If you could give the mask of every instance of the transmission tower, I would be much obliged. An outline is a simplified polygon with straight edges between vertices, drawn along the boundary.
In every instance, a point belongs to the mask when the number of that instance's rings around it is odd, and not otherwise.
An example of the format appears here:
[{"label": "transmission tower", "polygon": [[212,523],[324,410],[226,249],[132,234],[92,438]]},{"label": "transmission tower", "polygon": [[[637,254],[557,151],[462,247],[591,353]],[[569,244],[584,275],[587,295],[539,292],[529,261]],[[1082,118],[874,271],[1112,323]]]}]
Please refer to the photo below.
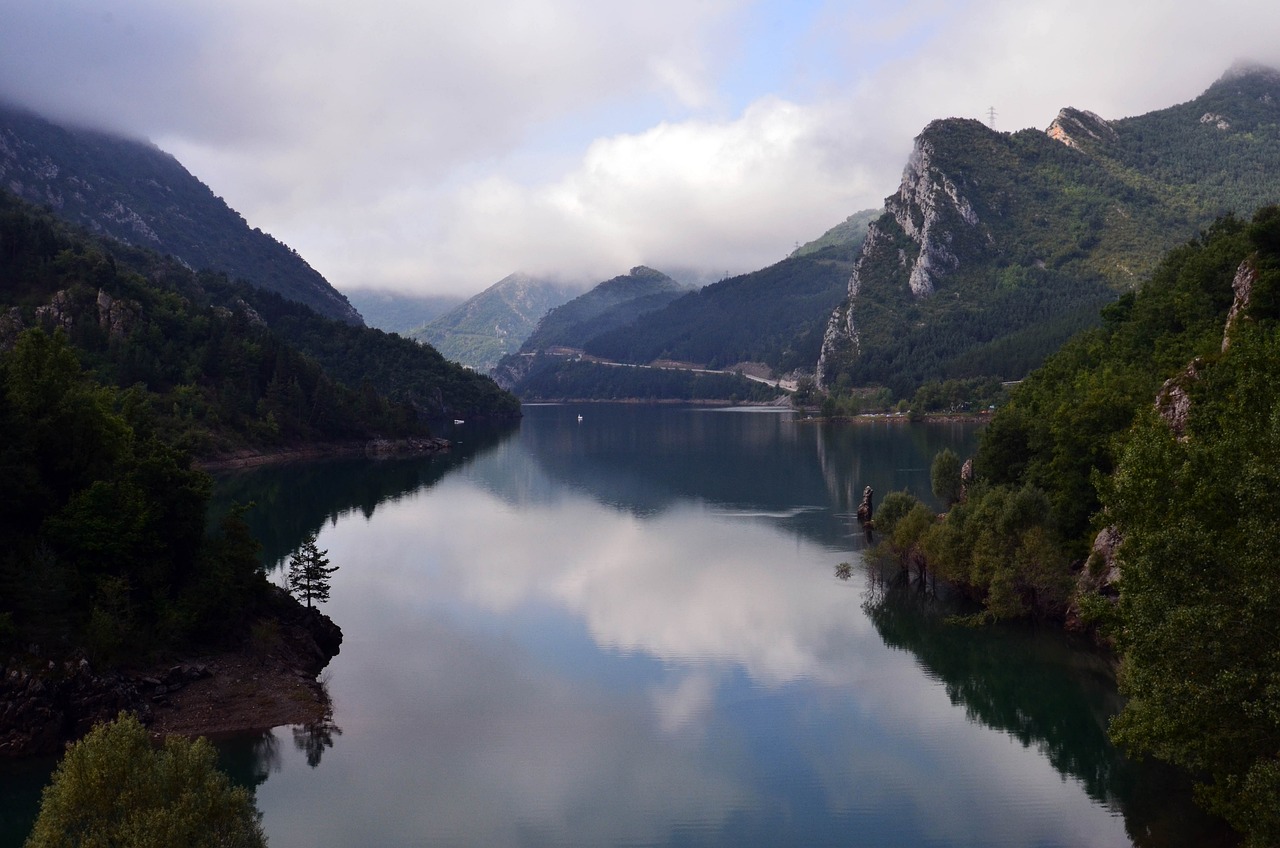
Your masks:
[{"label": "transmission tower", "polygon": [[993,105],[987,109],[987,113],[988,121],[990,128],[994,130],[997,113]]}]

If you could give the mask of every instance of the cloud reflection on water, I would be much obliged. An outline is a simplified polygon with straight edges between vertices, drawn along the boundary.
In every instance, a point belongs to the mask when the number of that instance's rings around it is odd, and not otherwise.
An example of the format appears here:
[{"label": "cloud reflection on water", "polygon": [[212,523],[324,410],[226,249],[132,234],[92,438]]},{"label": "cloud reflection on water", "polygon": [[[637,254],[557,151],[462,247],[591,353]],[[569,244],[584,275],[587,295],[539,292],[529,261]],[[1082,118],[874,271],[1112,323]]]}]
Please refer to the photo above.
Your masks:
[{"label": "cloud reflection on water", "polygon": [[[776,806],[797,803],[799,789],[768,770],[796,771],[815,786],[829,822],[844,820],[880,840],[895,838],[906,844],[1127,844],[1122,823],[1074,789],[1034,750],[972,722],[912,660],[887,647],[860,609],[860,585],[832,577],[829,551],[779,531],[773,522],[744,521],[689,502],[644,519],[576,494],[518,508],[462,473],[415,498],[379,510],[376,522],[341,521],[321,538],[336,561],[358,564],[340,571],[331,612],[353,634],[335,666],[333,686],[345,735],[319,771],[336,780],[345,748],[377,770],[344,777],[376,784],[417,811],[403,826],[486,845],[663,843],[673,827],[725,834],[742,817],[766,819],[775,836],[806,833]],[[607,662],[636,669],[627,681],[594,672],[601,653]],[[779,745],[794,762],[777,763]]]}]

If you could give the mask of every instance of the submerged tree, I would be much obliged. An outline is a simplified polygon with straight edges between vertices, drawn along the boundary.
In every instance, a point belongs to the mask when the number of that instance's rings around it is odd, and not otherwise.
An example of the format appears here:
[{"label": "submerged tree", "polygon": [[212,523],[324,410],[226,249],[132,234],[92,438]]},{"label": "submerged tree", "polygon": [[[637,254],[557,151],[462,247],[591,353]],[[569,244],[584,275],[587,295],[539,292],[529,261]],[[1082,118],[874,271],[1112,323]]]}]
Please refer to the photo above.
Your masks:
[{"label": "submerged tree", "polygon": [[957,455],[948,448],[938,453],[933,460],[931,468],[931,480],[933,494],[942,501],[945,507],[949,508],[960,499],[962,484],[961,474],[962,464]]},{"label": "submerged tree", "polygon": [[330,585],[329,578],[339,567],[330,564],[326,551],[318,550],[316,537],[312,534],[307,536],[300,547],[291,555],[288,572],[288,584],[290,592],[300,600],[305,600],[308,607],[325,602],[329,599]]}]

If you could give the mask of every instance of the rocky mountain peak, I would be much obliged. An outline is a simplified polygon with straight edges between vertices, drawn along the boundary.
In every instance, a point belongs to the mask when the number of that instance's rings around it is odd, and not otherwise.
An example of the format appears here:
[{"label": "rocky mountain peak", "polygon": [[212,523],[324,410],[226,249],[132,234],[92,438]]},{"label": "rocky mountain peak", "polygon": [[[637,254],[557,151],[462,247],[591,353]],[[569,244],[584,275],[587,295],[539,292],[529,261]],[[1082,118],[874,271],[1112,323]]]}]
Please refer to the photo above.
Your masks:
[{"label": "rocky mountain peak", "polygon": [[925,297],[933,293],[937,277],[958,267],[959,260],[951,248],[951,232],[940,223],[962,223],[971,227],[979,225],[979,219],[972,205],[948,173],[936,165],[935,146],[932,136],[943,130],[948,122],[937,121],[930,124],[918,138],[906,165],[898,192],[886,199],[886,210],[919,249],[911,267],[909,286],[915,297]]},{"label": "rocky mountain peak", "polygon": [[1118,140],[1118,135],[1110,123],[1093,112],[1066,107],[1061,110],[1045,132],[1049,137],[1062,143],[1069,147],[1080,148],[1082,144],[1114,142]]}]

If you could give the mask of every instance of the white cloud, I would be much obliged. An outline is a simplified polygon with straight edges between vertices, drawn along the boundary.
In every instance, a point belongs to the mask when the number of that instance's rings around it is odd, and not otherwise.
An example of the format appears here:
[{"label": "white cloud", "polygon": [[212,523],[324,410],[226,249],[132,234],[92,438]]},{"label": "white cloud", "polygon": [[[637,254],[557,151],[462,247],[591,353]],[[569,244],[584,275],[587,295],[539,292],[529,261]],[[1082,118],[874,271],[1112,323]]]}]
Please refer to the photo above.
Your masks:
[{"label": "white cloud", "polygon": [[834,122],[829,110],[768,98],[755,103],[737,120],[720,123],[693,121],[661,124],[642,133],[600,139],[591,144],[577,168],[554,183],[525,187],[496,175],[461,188],[448,217],[453,223],[444,240],[445,257],[461,264],[474,244],[485,243],[484,253],[472,260],[490,263],[489,277],[516,263],[531,273],[546,274],[576,270],[603,279],[641,262],[659,267],[699,267],[742,272],[782,259],[794,240],[814,237],[852,211],[872,182],[855,160],[844,158],[830,129]]},{"label": "white cloud", "polygon": [[[657,0],[643,4],[603,4],[579,0],[476,0],[467,4],[372,0],[357,7],[324,0],[238,0],[200,6],[151,0],[29,2],[0,0],[0,95],[52,114],[152,137],[251,220],[295,247],[339,287],[389,285],[405,289],[474,292],[517,268],[599,280],[639,263],[737,272],[765,265],[860,208],[877,205],[895,186],[913,136],[932,118],[998,111],[997,128],[1045,127],[1061,106],[1072,105],[1115,118],[1193,98],[1239,57],[1280,64],[1280,6],[1257,0],[1226,0],[1210,7],[1186,2],[1075,0],[921,0],[906,5],[885,0],[801,5],[743,0]],[[775,20],[791,27],[770,41]]]}]

